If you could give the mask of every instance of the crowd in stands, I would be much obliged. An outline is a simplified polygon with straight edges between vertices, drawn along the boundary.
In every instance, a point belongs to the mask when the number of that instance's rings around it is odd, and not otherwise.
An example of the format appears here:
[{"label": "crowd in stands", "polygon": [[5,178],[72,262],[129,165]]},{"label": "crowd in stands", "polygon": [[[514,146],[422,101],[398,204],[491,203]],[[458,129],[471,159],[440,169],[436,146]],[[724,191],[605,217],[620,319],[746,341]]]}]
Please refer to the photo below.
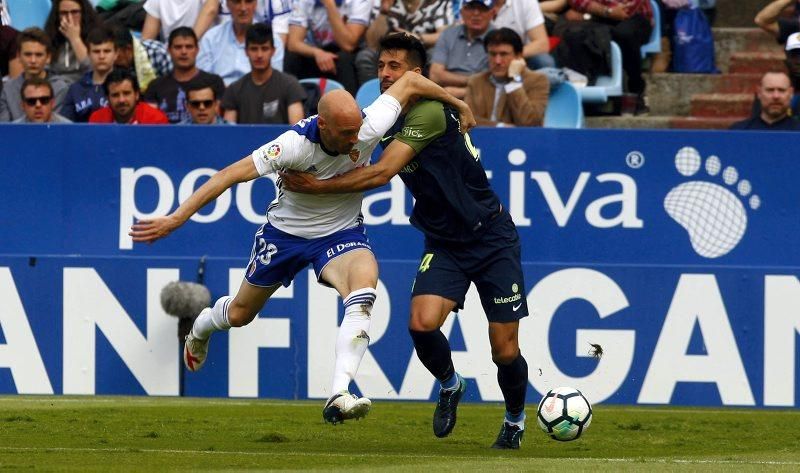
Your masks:
[{"label": "crowd in stands", "polygon": [[[141,0],[101,0],[94,5],[87,0],[55,0],[42,28],[15,29],[4,0],[0,0],[0,70],[4,78],[0,95],[0,122],[26,121],[200,124],[293,123],[314,109],[312,88],[298,79],[325,78],[338,82],[355,95],[361,85],[377,77],[379,40],[389,33],[402,32],[418,37],[430,54],[424,73],[452,93],[468,102],[483,126],[541,126],[551,90],[570,77],[562,67],[581,67],[583,42],[604,40],[606,53],[612,40],[618,44],[626,77],[625,92],[636,96],[635,114],[647,113],[642,47],[650,40],[655,18],[652,0]],[[755,22],[785,44],[792,94],[800,82],[800,36],[789,48],[791,33],[798,33],[799,0],[775,0],[760,12]],[[670,51],[671,24],[677,9],[699,5],[712,25],[715,17],[714,0],[656,0],[660,14],[663,51]],[[669,71],[669,54],[662,54],[653,61],[653,71]],[[794,8],[798,12],[787,17],[783,12]]]}]

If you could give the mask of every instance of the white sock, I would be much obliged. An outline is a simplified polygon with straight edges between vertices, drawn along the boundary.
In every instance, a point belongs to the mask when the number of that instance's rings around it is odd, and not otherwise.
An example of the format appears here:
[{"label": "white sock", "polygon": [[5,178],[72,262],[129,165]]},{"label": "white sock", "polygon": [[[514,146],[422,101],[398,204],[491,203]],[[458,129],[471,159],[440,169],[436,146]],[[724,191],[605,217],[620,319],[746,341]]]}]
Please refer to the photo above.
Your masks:
[{"label": "white sock", "polygon": [[368,333],[371,321],[371,312],[376,296],[376,291],[372,288],[363,288],[352,292],[344,299],[343,303],[345,310],[343,320],[338,333],[336,345],[336,358],[332,389],[331,394],[349,390],[349,385],[356,373],[369,344],[369,338]]},{"label": "white sock", "polygon": [[207,339],[213,332],[218,331],[227,330],[231,328],[227,314],[229,305],[232,300],[231,296],[225,296],[218,299],[210,310],[204,310],[195,320],[192,329],[192,333],[193,337],[203,340]]}]

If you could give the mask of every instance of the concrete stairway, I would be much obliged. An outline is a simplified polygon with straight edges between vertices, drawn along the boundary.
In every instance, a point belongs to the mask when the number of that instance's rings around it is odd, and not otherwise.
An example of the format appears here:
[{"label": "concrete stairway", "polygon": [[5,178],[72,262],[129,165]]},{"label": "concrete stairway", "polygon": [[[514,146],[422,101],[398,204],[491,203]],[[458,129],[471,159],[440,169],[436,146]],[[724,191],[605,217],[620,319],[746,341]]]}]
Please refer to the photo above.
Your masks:
[{"label": "concrete stairway", "polygon": [[651,74],[647,76],[648,88],[648,103],[651,109],[649,116],[640,117],[587,117],[587,128],[668,128],[723,129],[735,121],[741,120],[750,114],[755,90],[762,74],[770,70],[784,70],[783,60],[784,56],[781,46],[769,35],[756,28],[724,27],[714,29],[716,61],[720,74]]}]

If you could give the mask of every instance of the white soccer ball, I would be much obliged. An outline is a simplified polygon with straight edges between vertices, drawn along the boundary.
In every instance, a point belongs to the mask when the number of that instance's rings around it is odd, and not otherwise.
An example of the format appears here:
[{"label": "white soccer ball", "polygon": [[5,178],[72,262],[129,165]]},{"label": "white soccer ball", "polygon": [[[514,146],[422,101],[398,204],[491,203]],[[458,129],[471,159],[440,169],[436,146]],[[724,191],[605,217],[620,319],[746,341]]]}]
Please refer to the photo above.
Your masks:
[{"label": "white soccer ball", "polygon": [[590,425],[592,420],[592,409],[589,402],[579,390],[569,387],[560,387],[551,390],[543,397],[538,406],[537,413],[537,421],[541,429],[552,438],[559,441],[568,441],[578,439]]}]

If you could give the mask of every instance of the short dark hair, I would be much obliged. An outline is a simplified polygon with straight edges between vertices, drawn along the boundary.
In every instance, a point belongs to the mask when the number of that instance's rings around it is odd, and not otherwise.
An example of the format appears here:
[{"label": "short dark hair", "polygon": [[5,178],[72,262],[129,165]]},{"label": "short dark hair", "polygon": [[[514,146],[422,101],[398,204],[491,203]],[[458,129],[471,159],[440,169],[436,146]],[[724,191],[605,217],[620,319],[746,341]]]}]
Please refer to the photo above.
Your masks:
[{"label": "short dark hair", "polygon": [[403,32],[389,33],[381,39],[379,45],[380,47],[379,54],[386,50],[403,50],[407,52],[407,61],[414,67],[418,67],[423,68],[427,62],[427,52],[422,42],[412,35]]},{"label": "short dark hair", "polygon": [[511,45],[516,54],[520,54],[523,49],[522,41],[519,35],[513,30],[505,27],[490,31],[485,37],[484,42],[484,47],[487,52],[490,45],[497,45],[506,44]]},{"label": "short dark hair", "polygon": [[54,92],[51,83],[46,79],[39,77],[33,77],[24,80],[20,89],[20,93],[21,99],[25,100],[25,89],[30,86],[37,87],[47,87],[49,91],[51,98],[54,96]]},{"label": "short dark hair", "polygon": [[111,84],[115,84],[123,82],[127,80],[131,82],[135,92],[139,93],[140,90],[137,78],[133,72],[129,69],[121,67],[115,67],[107,76],[103,84],[104,91],[107,97],[109,94],[109,88]]},{"label": "short dark hair", "polygon": [[198,39],[196,34],[193,29],[187,26],[182,26],[177,28],[176,28],[169,34],[168,41],[168,47],[171,47],[175,39],[179,37],[188,37],[193,39],[196,46],[198,43]]},{"label": "short dark hair", "polygon": [[197,76],[190,80],[184,87],[187,99],[188,99],[189,93],[195,91],[207,88],[211,89],[214,97],[214,101],[218,99],[216,92],[215,84],[212,76]]},{"label": "short dark hair", "polygon": [[115,44],[118,49],[124,49],[122,48],[132,47],[133,43],[133,39],[131,33],[128,28],[121,24],[117,23],[111,26],[112,30],[114,34],[114,40]]},{"label": "short dark hair", "polygon": [[87,41],[86,41],[88,45],[99,45],[108,42],[114,43],[116,49],[116,45],[114,31],[110,28],[104,25],[100,25],[90,30],[87,36]]},{"label": "short dark hair", "polygon": [[51,39],[43,29],[36,27],[31,27],[22,31],[17,38],[18,51],[21,52],[22,44],[26,42],[35,42],[45,46],[48,53],[52,53],[52,44]]},{"label": "short dark hair", "polygon": [[271,26],[264,23],[257,23],[248,27],[245,37],[245,47],[247,48],[251,44],[259,44],[259,45],[267,43],[274,47],[273,35]]}]

